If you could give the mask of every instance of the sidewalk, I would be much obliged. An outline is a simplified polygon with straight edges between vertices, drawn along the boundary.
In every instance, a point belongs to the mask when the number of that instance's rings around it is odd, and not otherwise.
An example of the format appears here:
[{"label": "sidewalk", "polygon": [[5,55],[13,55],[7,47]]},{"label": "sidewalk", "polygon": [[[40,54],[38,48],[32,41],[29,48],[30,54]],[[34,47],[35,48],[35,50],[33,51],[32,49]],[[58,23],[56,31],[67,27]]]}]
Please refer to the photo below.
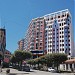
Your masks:
[{"label": "sidewalk", "polygon": [[15,69],[9,68],[10,70],[10,72],[11,73],[7,74],[6,73],[7,68],[2,69],[2,72],[0,74],[1,75],[21,75],[30,74],[28,72],[20,71],[19,71]]}]

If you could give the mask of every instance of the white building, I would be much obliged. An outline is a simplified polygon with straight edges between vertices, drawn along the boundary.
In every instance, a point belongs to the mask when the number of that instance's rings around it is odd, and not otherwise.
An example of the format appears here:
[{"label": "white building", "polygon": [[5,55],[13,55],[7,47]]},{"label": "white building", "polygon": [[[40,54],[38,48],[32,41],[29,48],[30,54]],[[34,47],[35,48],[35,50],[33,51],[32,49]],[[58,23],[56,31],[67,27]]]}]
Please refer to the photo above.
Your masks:
[{"label": "white building", "polygon": [[45,21],[46,25],[45,32],[45,50],[47,50],[47,54],[52,53],[63,53],[67,54],[69,58],[72,56],[74,56],[74,44],[73,37],[73,33],[72,29],[73,31],[72,26],[72,17],[68,9],[64,10],[52,13],[44,16]]},{"label": "white building", "polygon": [[[53,53],[64,53],[68,55],[68,58],[74,57],[75,53],[74,55],[74,43],[73,36],[72,21],[72,17],[68,9],[64,9],[66,10],[63,10],[56,12],[40,17],[33,19],[32,20],[29,25],[28,29],[26,33],[24,44],[24,49],[28,51],[33,51],[35,50],[36,52],[36,48],[41,51],[42,49],[43,53],[48,53],[46,54]],[[43,41],[40,41],[41,40]],[[36,53],[37,55],[37,52]]]}]

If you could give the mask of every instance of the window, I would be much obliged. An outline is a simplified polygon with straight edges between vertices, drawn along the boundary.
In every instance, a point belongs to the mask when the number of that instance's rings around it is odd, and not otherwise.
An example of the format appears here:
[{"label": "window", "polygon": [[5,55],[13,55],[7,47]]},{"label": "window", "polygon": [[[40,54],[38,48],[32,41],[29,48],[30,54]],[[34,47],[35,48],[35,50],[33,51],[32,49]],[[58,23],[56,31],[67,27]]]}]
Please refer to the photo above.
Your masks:
[{"label": "window", "polygon": [[55,35],[55,33],[52,34]]},{"label": "window", "polygon": [[38,49],[38,43],[36,43],[36,49]]},{"label": "window", "polygon": [[67,37],[67,36],[68,35],[64,36]]},{"label": "window", "polygon": [[55,49],[52,50],[55,51]]},{"label": "window", "polygon": [[51,17],[51,20],[53,20],[53,17]]},{"label": "window", "polygon": [[53,39],[55,38],[54,36]]},{"label": "window", "polygon": [[57,17],[60,18],[60,16]]},{"label": "window", "polygon": [[70,52],[70,47],[69,50]]},{"label": "window", "polygon": [[54,40],[53,43],[55,42]]},{"label": "window", "polygon": [[70,23],[67,24],[70,25]]},{"label": "window", "polygon": [[62,38],[64,37],[63,35]]},{"label": "window", "polygon": [[42,45],[42,43],[39,44]]},{"label": "window", "polygon": [[70,52],[69,55],[71,54]]},{"label": "window", "polygon": [[58,29],[57,30],[58,32]]},{"label": "window", "polygon": [[70,37],[70,35],[67,36]]},{"label": "window", "polygon": [[52,45],[49,46],[52,47]]},{"label": "window", "polygon": [[61,27],[61,22],[60,25]]},{"label": "window", "polygon": [[46,20],[49,21],[49,18]]},{"label": "window", "polygon": [[64,17],[64,15],[61,16]]},{"label": "window", "polygon": [[63,35],[63,30],[62,33]]},{"label": "window", "polygon": [[60,20],[57,21],[60,22]]},{"label": "window", "polygon": [[69,17],[69,14],[67,14],[67,17]]},{"label": "window", "polygon": [[50,50],[51,52],[51,49]]},{"label": "window", "polygon": [[42,47],[39,48],[42,49]]},{"label": "window", "polygon": [[60,50],[61,52],[61,49]]},{"label": "window", "polygon": [[57,40],[57,42],[58,42],[58,41]]},{"label": "window", "polygon": [[60,41],[61,43],[61,40]]},{"label": "window", "polygon": [[69,40],[68,40],[69,42],[71,41]]},{"label": "window", "polygon": [[35,28],[35,26],[32,27]]},{"label": "window", "polygon": [[57,33],[58,35],[58,32]]},{"label": "window", "polygon": [[64,51],[64,47],[62,50]]},{"label": "window", "polygon": [[62,25],[63,27],[63,22]]},{"label": "window", "polygon": [[64,46],[64,44],[61,45]]},{"label": "window", "polygon": [[49,42],[52,43],[52,41]]},{"label": "window", "polygon": [[70,33],[70,31],[67,32]]},{"label": "window", "polygon": [[52,46],[55,47],[55,45]]},{"label": "window", "polygon": [[60,29],[61,31],[61,28]]},{"label": "window", "polygon": [[63,21],[63,19],[60,20]]},{"label": "window", "polygon": [[43,23],[42,20],[41,23]]},{"label": "window", "polygon": [[57,37],[58,39],[58,36]]},{"label": "window", "polygon": [[63,28],[62,29],[63,31]]},{"label": "window", "polygon": [[67,44],[66,45],[67,47]]},{"label": "window", "polygon": [[66,23],[67,22],[64,22],[64,26]]},{"label": "window", "polygon": [[43,26],[42,24],[41,27]]},{"label": "window", "polygon": [[61,41],[64,42],[64,40]]},{"label": "window", "polygon": [[69,45],[70,47],[70,44]]}]

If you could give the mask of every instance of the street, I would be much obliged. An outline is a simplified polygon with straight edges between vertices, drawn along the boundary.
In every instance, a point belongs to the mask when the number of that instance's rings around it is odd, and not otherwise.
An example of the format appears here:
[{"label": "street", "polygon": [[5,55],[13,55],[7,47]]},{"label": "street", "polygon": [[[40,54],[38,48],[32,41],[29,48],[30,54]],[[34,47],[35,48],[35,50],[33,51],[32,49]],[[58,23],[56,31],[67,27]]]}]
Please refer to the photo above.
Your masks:
[{"label": "street", "polygon": [[0,73],[0,75],[74,75],[74,73],[54,73],[42,71],[36,70],[31,70],[31,72],[29,72],[19,71],[14,69],[10,69],[10,74],[6,74],[6,68],[5,70],[4,68],[2,73]]}]

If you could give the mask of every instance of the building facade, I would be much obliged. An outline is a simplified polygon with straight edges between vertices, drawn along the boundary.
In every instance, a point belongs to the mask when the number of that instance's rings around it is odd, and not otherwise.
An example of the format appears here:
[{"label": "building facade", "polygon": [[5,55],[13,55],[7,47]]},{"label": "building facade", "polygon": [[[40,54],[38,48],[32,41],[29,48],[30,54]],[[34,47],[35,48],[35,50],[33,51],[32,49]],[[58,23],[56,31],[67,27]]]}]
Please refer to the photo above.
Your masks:
[{"label": "building facade", "polygon": [[63,53],[67,54],[69,58],[72,56],[74,56],[74,46],[73,41],[74,43],[73,39],[72,24],[72,18],[70,13],[68,9],[64,10],[52,13],[44,16],[44,17],[46,24],[46,28],[45,35],[46,33],[45,40],[46,38],[45,42],[46,44],[45,43],[45,48],[47,51],[47,53]]},{"label": "building facade", "polygon": [[9,63],[10,62],[11,52],[9,50],[5,50],[4,55],[4,62]]},{"label": "building facade", "polygon": [[29,25],[25,39],[25,50],[31,51],[33,54],[33,58],[39,57],[40,56],[44,54],[44,39],[45,35],[44,37],[45,29],[45,22],[43,17],[41,17],[39,18],[33,19],[30,23],[30,25]]},{"label": "building facade", "polygon": [[0,28],[0,54],[4,55],[4,54],[6,47],[6,30],[4,28]]},{"label": "building facade", "polygon": [[18,41],[18,50],[24,50],[24,39],[20,39],[22,40]]},{"label": "building facade", "polygon": [[[7,50],[6,49],[6,29],[4,28],[0,28],[0,56],[1,54],[0,60],[0,64],[2,60],[7,63],[9,63],[11,55],[11,52]],[[3,55],[3,59],[2,57]]]},{"label": "building facade", "polygon": [[40,17],[33,19],[32,20],[29,25],[25,38],[24,45],[24,50],[31,51],[33,53],[34,57],[34,58],[42,55],[48,53],[46,54],[55,53],[64,53],[68,55],[68,58],[70,58],[74,56],[75,55],[74,52],[74,44],[72,26],[72,17],[68,9],[64,9],[66,10],[63,10],[49,14],[42,17]]}]

